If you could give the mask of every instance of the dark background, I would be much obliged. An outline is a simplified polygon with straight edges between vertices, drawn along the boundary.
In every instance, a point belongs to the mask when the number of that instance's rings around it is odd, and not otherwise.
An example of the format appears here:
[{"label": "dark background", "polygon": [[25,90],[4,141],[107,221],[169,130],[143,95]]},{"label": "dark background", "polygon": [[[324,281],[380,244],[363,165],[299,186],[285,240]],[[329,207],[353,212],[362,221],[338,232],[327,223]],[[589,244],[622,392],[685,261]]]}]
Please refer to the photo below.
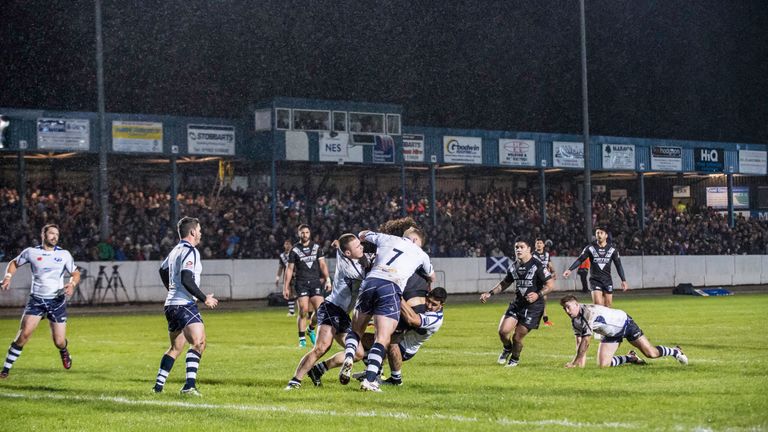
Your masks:
[{"label": "dark background", "polygon": [[[404,125],[574,133],[582,133],[578,0],[444,2],[384,0],[373,3],[354,0],[314,1],[202,1],[198,0],[134,1],[105,0],[103,6],[107,111],[223,117],[246,116],[249,103],[278,96],[398,103],[405,107]],[[768,1],[662,0],[586,0],[591,127],[591,134],[626,136],[767,143],[768,137]],[[93,1],[14,1],[0,3],[0,107],[96,111],[95,33]]]}]

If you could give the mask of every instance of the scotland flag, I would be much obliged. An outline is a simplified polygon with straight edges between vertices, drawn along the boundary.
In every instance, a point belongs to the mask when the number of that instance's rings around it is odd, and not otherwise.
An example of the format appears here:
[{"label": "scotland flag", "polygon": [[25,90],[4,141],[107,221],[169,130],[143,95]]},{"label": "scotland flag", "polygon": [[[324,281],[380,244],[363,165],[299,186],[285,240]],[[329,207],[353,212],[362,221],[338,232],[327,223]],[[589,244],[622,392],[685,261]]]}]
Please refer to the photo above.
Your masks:
[{"label": "scotland flag", "polygon": [[504,256],[500,257],[486,257],[486,273],[506,273],[510,265],[510,261],[508,257]]}]

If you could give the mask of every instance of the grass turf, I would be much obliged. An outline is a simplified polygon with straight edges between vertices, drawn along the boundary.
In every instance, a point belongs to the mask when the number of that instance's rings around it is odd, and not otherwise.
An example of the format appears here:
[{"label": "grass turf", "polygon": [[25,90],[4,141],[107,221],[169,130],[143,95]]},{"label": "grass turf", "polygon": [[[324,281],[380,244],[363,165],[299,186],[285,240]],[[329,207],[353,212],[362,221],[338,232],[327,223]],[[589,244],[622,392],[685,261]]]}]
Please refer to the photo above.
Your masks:
[{"label": "grass turf", "polygon": [[[768,295],[741,295],[717,298],[673,297],[623,297],[618,293],[615,306],[629,312],[653,344],[681,345],[691,361],[686,368],[670,357],[649,361],[650,365],[600,369],[593,364],[597,343],[592,344],[586,369],[563,369],[563,364],[571,358],[575,346],[567,317],[553,300],[548,311],[556,326],[533,331],[527,338],[519,368],[503,368],[495,363],[501,347],[495,330],[506,305],[498,296],[493,304],[448,304],[443,327],[403,369],[405,385],[376,394],[359,392],[354,384],[344,387],[336,381],[337,371],[328,372],[322,388],[315,388],[307,377],[300,391],[283,391],[303,352],[297,345],[294,320],[285,316],[285,308],[234,312],[204,311],[209,344],[202,360],[198,380],[203,399],[182,398],[178,393],[184,374],[183,358],[178,360],[162,395],[150,392],[167,339],[161,307],[153,315],[71,316],[68,331],[74,367],[65,372],[43,321],[6,380],[0,381],[0,430],[155,430],[174,428],[216,430],[341,430],[567,430],[765,430],[768,426],[768,362],[766,354]],[[18,327],[18,319],[1,319],[2,355]],[[624,354],[630,347],[625,342],[617,353]]]}]

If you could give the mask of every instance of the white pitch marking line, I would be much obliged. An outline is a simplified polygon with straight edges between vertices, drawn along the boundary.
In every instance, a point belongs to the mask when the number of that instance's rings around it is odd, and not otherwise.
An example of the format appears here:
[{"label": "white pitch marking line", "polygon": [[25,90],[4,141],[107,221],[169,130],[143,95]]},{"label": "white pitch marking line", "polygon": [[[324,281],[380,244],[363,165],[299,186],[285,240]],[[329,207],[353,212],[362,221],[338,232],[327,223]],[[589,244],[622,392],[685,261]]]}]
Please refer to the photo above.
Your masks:
[{"label": "white pitch marking line", "polygon": [[391,418],[409,420],[447,420],[459,422],[488,422],[503,425],[544,426],[555,425],[576,428],[616,428],[637,429],[641,427],[633,424],[612,422],[608,423],[596,423],[574,422],[566,419],[558,420],[540,420],[532,421],[503,418],[494,419],[490,418],[467,417],[459,415],[444,415],[436,413],[431,415],[417,415],[401,412],[345,412],[290,408],[278,406],[194,403],[178,401],[136,400],[121,397],[103,396],[94,397],[73,395],[69,396],[59,395],[36,395],[16,393],[0,393],[0,398],[39,400],[62,400],[100,402],[109,402],[118,404],[188,408],[198,409],[200,408],[230,410],[252,412],[288,412],[295,414],[318,416],[353,417],[368,417]]}]

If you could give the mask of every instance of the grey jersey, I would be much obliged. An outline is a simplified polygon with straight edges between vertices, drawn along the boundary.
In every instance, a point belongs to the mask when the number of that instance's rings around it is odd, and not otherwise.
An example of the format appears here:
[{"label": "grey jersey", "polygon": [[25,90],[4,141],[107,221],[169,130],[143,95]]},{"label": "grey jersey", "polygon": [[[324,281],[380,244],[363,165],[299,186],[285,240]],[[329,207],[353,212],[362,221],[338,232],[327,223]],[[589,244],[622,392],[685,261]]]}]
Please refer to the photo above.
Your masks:
[{"label": "grey jersey", "polygon": [[72,274],[76,269],[73,258],[69,252],[56,246],[53,250],[46,250],[41,246],[25,248],[15,259],[16,265],[20,267],[28,263],[30,264],[32,275],[31,294],[41,298],[51,299],[63,294],[64,280],[65,273]]},{"label": "grey jersey", "polygon": [[188,305],[196,302],[196,298],[189,293],[183,286],[181,276],[182,271],[193,271],[195,282],[200,287],[202,267],[199,254],[196,248],[186,241],[182,240],[177,246],[172,249],[168,256],[161,265],[161,268],[169,270],[169,291],[165,302],[165,306],[176,305]]},{"label": "grey jersey", "polygon": [[358,260],[345,257],[340,250],[337,250],[336,257],[336,267],[333,280],[333,288],[331,294],[325,299],[349,313],[352,305],[352,286],[355,281],[362,281],[365,277],[365,271]]}]

